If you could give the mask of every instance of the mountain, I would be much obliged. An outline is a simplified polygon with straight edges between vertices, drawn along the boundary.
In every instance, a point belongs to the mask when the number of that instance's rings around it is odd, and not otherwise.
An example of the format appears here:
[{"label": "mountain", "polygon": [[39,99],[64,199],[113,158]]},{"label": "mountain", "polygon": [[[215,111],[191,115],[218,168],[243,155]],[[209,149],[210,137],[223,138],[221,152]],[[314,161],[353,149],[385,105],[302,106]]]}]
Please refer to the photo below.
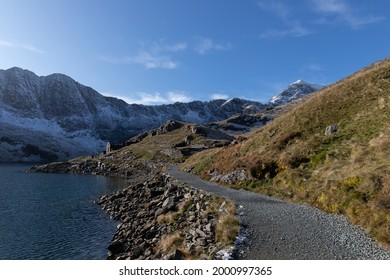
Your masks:
[{"label": "mountain", "polygon": [[310,94],[322,88],[323,88],[323,86],[314,84],[310,84],[302,80],[297,80],[297,81],[291,84],[284,90],[280,93],[272,98],[269,102],[270,104],[275,105],[282,105],[291,101],[302,97]]},{"label": "mountain", "polygon": [[[331,213],[345,215],[352,222],[361,226],[375,239],[390,248],[390,90],[390,57],[363,69],[337,82],[322,89],[305,99],[297,106],[285,112],[264,126],[247,135],[245,140],[228,147],[210,149],[191,156],[182,168],[201,174],[206,178],[218,181],[227,177],[231,181],[221,181],[227,185],[258,192],[301,203],[309,204]],[[234,174],[244,174],[242,181]]]},{"label": "mountain", "polygon": [[52,161],[69,159],[81,155],[98,153],[103,150],[107,141],[118,144],[143,131],[155,128],[170,119],[201,124],[223,120],[235,114],[251,109],[264,107],[261,103],[239,99],[225,100],[214,100],[207,102],[196,101],[187,103],[177,103],[168,105],[148,106],[134,104],[130,105],[119,99],[103,96],[93,89],[83,85],[63,74],[54,74],[47,76],[38,76],[30,71],[15,67],[7,70],[0,70],[0,162],[9,161]]}]

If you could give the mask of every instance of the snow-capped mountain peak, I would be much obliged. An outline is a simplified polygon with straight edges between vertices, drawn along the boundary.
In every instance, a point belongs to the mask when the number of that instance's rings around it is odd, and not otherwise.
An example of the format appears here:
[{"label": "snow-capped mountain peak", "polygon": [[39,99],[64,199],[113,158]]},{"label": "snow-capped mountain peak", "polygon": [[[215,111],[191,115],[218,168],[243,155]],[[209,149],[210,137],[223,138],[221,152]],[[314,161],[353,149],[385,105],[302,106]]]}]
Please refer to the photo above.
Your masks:
[{"label": "snow-capped mountain peak", "polygon": [[305,81],[299,79],[299,80],[296,81],[292,83],[292,85],[297,84],[306,84],[306,82],[303,82]]},{"label": "snow-capped mountain peak", "polygon": [[309,86],[316,89],[320,89],[324,87],[323,85],[309,83],[303,80],[300,79],[296,81],[291,84],[292,85],[304,85]]},{"label": "snow-capped mountain peak", "polygon": [[314,84],[308,83],[304,81],[299,79],[291,84],[284,90],[277,95],[272,98],[269,102],[272,105],[281,105],[310,94],[324,87],[325,86]]}]

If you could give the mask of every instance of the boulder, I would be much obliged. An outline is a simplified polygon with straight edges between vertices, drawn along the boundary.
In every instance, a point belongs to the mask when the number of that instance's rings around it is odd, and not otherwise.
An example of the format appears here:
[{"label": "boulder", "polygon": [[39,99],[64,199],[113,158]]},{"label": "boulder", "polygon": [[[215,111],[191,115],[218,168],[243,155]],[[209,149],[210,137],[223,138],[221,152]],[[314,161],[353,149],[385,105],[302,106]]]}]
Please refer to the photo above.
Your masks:
[{"label": "boulder", "polygon": [[110,255],[114,255],[119,254],[125,252],[125,248],[122,242],[117,241],[110,244],[107,249],[109,250]]},{"label": "boulder", "polygon": [[[176,203],[174,198],[172,197],[167,198],[164,202],[163,205],[163,207],[168,211],[170,211],[175,210],[176,206]],[[164,205],[165,202],[165,207]]]},{"label": "boulder", "polygon": [[160,215],[165,213],[165,209],[164,208],[160,208],[156,210],[155,213],[155,217],[159,216]]},{"label": "boulder", "polygon": [[338,126],[337,124],[333,124],[329,126],[328,126],[325,131],[325,135],[331,135],[337,132],[338,130]]}]

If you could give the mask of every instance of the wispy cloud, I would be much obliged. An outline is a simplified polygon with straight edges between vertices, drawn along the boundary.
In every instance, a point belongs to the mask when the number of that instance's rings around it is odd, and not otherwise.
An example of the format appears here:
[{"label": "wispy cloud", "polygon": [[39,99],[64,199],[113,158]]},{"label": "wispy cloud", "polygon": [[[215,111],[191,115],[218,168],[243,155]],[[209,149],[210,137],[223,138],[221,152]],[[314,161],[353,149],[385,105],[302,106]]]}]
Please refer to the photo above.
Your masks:
[{"label": "wispy cloud", "polygon": [[[371,15],[361,7],[352,6],[349,0],[303,0],[310,5],[306,5],[307,9],[305,16],[305,20],[294,15],[296,11],[292,5],[287,6],[287,1],[277,0],[261,0],[257,2],[258,7],[263,11],[273,15],[281,21],[281,23],[285,25],[285,28],[271,28],[260,34],[260,38],[266,38],[273,37],[277,38],[286,37],[302,37],[317,32],[318,25],[335,25],[341,24],[349,26],[352,29],[357,29],[367,25],[379,22],[386,19],[385,17],[376,15]],[[311,21],[306,18],[309,16],[314,16],[317,18]]]},{"label": "wispy cloud", "polygon": [[225,100],[229,98],[230,97],[226,94],[220,93],[215,93],[211,95],[211,98],[212,100],[223,99]]},{"label": "wispy cloud", "polygon": [[159,42],[154,42],[147,46],[143,45],[139,51],[135,55],[119,57],[99,56],[98,59],[113,64],[138,64],[142,66],[147,69],[176,69],[179,64],[173,57],[175,53],[183,51],[187,49],[187,43],[183,42],[178,43],[174,44],[167,44]]},{"label": "wispy cloud", "polygon": [[153,54],[146,51],[142,51],[137,54],[137,55],[133,57],[129,57],[125,58],[126,61],[130,63],[135,63],[143,65],[145,68],[150,69],[160,68],[165,69],[173,69],[177,68],[177,62],[173,61],[171,57],[165,55]]},{"label": "wispy cloud", "polygon": [[186,42],[180,42],[172,44],[168,44],[163,41],[153,42],[141,42],[137,54],[120,57],[116,57],[104,55],[96,57],[100,60],[112,64],[138,64],[147,69],[175,69],[179,67],[180,63],[177,58],[178,58],[180,52],[184,52],[189,49],[199,54],[203,55],[213,50],[221,51],[222,50],[227,50],[231,48],[231,44],[229,43],[224,44],[216,43],[210,38],[196,38],[196,42],[190,45]]},{"label": "wispy cloud", "polygon": [[42,54],[46,53],[42,50],[37,48],[30,44],[20,44],[20,43],[3,40],[0,40],[0,46],[6,47],[15,48],[21,49],[33,52],[41,54]]},{"label": "wispy cloud", "polygon": [[138,92],[134,94],[125,96],[123,95],[119,95],[111,93],[103,93],[103,95],[108,96],[115,97],[123,100],[129,104],[157,105],[162,104],[171,104],[177,102],[189,102],[194,100],[187,91],[169,91],[165,93],[156,92],[152,93],[144,92]]},{"label": "wispy cloud", "polygon": [[173,60],[170,56],[153,54],[149,52],[145,51],[140,51],[137,55],[118,58],[106,56],[98,56],[99,60],[112,64],[139,64],[143,66],[147,69],[158,69],[156,68],[165,69],[173,69],[177,68],[178,64],[177,62]]},{"label": "wispy cloud", "polygon": [[231,48],[231,44],[230,43],[224,44],[219,43],[215,43],[212,39],[208,38],[197,38],[197,42],[195,47],[194,50],[196,53],[204,55],[210,51],[215,50],[219,51],[223,50],[227,50]]},{"label": "wispy cloud", "polygon": [[273,14],[283,22],[286,28],[282,29],[270,29],[260,35],[260,38],[277,37],[302,37],[308,35],[313,32],[303,25],[302,22],[294,18],[292,15],[291,9],[285,4],[279,1],[272,1],[268,0],[266,1],[258,1],[257,3],[259,8],[265,12]]},{"label": "wispy cloud", "polygon": [[345,1],[337,0],[312,0],[315,6],[315,9],[320,12],[331,13],[337,13],[341,14],[345,13],[348,9],[346,3],[343,2]]},{"label": "wispy cloud", "polygon": [[278,29],[270,29],[260,35],[260,38],[264,38],[273,37],[277,38],[284,37],[302,37],[310,34],[313,32],[308,29],[304,27],[297,21],[298,22],[291,22],[291,27],[287,29],[282,30]]},{"label": "wispy cloud", "polygon": [[290,16],[290,10],[286,5],[281,2],[275,1],[258,1],[258,3],[257,3],[260,9],[264,10],[262,11],[270,12],[274,14],[278,17],[284,20],[288,20],[288,19]]},{"label": "wispy cloud", "polygon": [[323,66],[319,64],[315,63],[310,63],[312,64],[307,64],[303,66],[303,70],[307,70],[316,72],[320,72],[325,70]]},{"label": "wispy cloud", "polygon": [[310,0],[314,9],[317,13],[321,14],[322,18],[316,21],[318,23],[325,24],[329,24],[333,23],[342,22],[355,29],[361,27],[381,21],[386,18],[382,16],[378,16],[363,14],[365,15],[360,14],[354,9],[351,6],[346,0]]},{"label": "wispy cloud", "polygon": [[157,51],[174,52],[180,52],[186,50],[188,46],[188,44],[184,42],[179,43],[167,45],[157,45],[156,48]]}]

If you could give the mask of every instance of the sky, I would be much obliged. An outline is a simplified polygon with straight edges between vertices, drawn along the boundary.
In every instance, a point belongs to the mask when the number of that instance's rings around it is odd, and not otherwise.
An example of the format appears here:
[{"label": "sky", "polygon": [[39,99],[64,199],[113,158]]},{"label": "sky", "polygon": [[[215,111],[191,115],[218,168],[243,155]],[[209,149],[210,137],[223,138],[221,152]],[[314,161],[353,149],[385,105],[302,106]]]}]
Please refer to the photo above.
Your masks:
[{"label": "sky", "polygon": [[0,0],[0,69],[7,69],[15,66],[30,70],[40,76],[56,73],[63,73],[107,96],[119,97],[129,103],[153,105],[196,100],[226,99],[236,97],[265,102],[298,79],[317,84],[330,84],[374,62],[390,56],[390,1],[374,0],[214,0]]}]

